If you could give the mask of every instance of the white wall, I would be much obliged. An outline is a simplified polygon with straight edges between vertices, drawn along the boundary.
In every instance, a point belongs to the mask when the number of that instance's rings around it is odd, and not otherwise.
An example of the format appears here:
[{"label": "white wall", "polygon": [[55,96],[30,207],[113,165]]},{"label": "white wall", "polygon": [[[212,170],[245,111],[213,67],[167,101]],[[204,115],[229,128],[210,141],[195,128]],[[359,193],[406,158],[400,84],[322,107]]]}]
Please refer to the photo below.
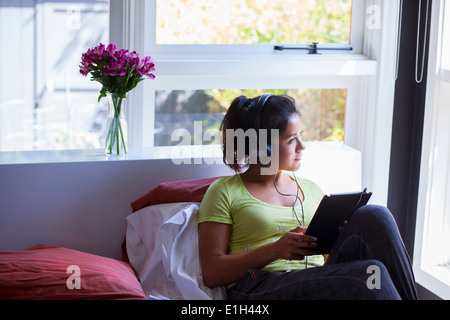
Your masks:
[{"label": "white wall", "polygon": [[[62,246],[114,258],[121,259],[121,247],[126,231],[126,218],[131,212],[131,203],[162,182],[220,176],[234,174],[229,168],[222,164],[221,158],[215,159],[213,165],[205,159],[202,164],[183,164],[177,165],[172,162],[169,149],[158,154],[151,148],[149,152],[130,152],[128,160],[107,161],[100,151],[81,150],[29,152],[0,152],[0,251],[19,250],[38,244],[48,244]],[[361,189],[361,153],[340,143],[308,143],[298,175],[315,181],[325,193],[356,191]]]},{"label": "white wall", "polygon": [[208,166],[204,165],[175,165],[169,160],[135,160],[131,161],[110,161],[22,164],[0,165],[0,251],[23,249],[41,243],[63,246],[92,253],[119,259],[121,258],[121,246],[126,230],[126,216],[131,213],[131,203],[161,182],[165,181],[209,177],[230,174],[229,170],[223,165]]}]

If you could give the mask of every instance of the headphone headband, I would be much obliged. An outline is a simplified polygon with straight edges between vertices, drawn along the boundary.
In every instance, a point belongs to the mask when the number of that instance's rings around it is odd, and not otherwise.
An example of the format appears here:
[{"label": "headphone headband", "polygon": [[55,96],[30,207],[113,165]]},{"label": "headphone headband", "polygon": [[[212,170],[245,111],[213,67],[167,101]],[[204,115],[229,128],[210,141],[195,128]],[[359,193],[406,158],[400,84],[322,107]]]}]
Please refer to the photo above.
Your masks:
[{"label": "headphone headband", "polygon": [[260,97],[258,100],[257,106],[259,110],[259,112],[261,112],[264,106],[270,97],[274,96],[274,94],[270,93],[266,93],[261,96]]},{"label": "headphone headband", "polygon": [[[274,94],[270,93],[264,93],[258,100],[258,102],[256,106],[257,110],[255,111],[257,112],[255,129],[257,133],[257,136],[259,137],[260,123],[261,119],[260,119],[262,111],[264,107],[267,102]],[[267,151],[270,156],[271,153],[271,148],[270,144],[266,146]],[[258,138],[257,145],[258,145],[257,150],[259,150],[259,138]]]},{"label": "headphone headband", "polygon": [[270,93],[266,93],[262,95],[259,97],[256,107],[257,116],[256,117],[256,122],[255,131],[256,129],[259,135],[260,123],[260,119],[261,113],[266,103],[274,94]]}]

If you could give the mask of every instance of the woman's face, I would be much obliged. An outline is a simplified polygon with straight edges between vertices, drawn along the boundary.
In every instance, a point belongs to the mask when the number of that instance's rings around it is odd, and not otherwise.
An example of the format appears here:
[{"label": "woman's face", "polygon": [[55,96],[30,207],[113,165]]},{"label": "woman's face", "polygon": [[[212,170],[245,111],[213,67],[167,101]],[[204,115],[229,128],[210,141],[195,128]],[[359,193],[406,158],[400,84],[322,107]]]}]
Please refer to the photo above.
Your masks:
[{"label": "woman's face", "polygon": [[292,114],[289,119],[287,127],[284,133],[280,134],[279,141],[279,169],[289,171],[296,171],[301,168],[302,152],[305,148],[305,147],[301,139],[301,137],[303,130],[303,126],[300,117],[296,114]]}]

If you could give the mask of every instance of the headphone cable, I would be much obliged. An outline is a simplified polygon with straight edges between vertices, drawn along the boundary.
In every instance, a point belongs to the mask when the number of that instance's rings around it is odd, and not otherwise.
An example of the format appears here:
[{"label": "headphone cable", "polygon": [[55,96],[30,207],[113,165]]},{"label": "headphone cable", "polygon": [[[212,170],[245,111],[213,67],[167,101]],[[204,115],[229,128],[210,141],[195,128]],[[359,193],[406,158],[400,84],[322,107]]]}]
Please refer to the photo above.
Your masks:
[{"label": "headphone cable", "polygon": [[[295,198],[294,204],[293,204],[292,208],[294,212],[296,218],[300,226],[304,227],[304,210],[302,201],[300,197],[299,196],[299,192],[300,190],[297,179],[294,172],[292,172],[295,180],[297,189],[297,193],[296,195],[292,194],[285,194],[279,191],[276,184],[276,173],[274,176],[274,180],[273,180],[275,188],[278,193],[283,196],[294,196]],[[297,200],[299,200],[301,206],[302,214],[302,222],[299,220],[295,207]]]},{"label": "headphone cable", "polygon": [[[293,175],[296,183],[297,189],[297,193],[296,195],[292,194],[285,194],[279,191],[277,186],[276,183],[276,179],[277,173],[274,174],[274,180],[273,180],[275,188],[278,193],[283,196],[294,196],[295,198],[294,204],[293,204],[292,208],[296,218],[301,227],[304,227],[304,212],[303,203],[299,196],[300,187],[299,186],[296,176],[294,172],[292,172]],[[301,206],[302,214],[302,221],[301,223],[299,219],[297,213],[295,209],[295,205],[298,199],[299,201]],[[308,268],[308,258],[309,257],[305,256],[305,269]]]}]

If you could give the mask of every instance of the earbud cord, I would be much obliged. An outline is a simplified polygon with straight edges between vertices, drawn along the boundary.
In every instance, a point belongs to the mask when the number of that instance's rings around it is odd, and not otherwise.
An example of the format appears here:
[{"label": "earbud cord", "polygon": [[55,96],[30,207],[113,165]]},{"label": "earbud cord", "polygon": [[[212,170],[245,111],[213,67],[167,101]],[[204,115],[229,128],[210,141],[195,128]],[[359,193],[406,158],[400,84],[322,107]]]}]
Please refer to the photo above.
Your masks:
[{"label": "earbud cord", "polygon": [[[299,196],[299,192],[300,190],[297,179],[295,175],[295,173],[293,173],[297,188],[297,193],[296,195],[292,194],[285,194],[279,191],[276,184],[276,173],[274,176],[274,185],[276,190],[280,195],[285,196],[294,196],[295,198],[294,204],[293,204],[292,208],[294,212],[296,218],[300,226],[304,227],[304,213],[303,204]],[[298,199],[299,201],[301,206],[302,212],[302,222],[300,222],[299,218],[295,209],[295,205]]]},{"label": "earbud cord", "polygon": [[[277,187],[276,182],[276,172],[274,175],[274,180],[273,180],[275,188],[278,193],[283,196],[295,196],[295,200],[293,205],[292,208],[296,218],[299,224],[303,227],[304,225],[304,210],[302,201],[299,196],[299,192],[300,190],[298,182],[296,176],[294,172],[292,172],[297,188],[297,193],[296,195],[292,194],[285,194],[280,192]],[[301,206],[302,214],[302,222],[300,222],[297,213],[295,209],[295,205],[298,199],[299,201]],[[308,266],[308,258],[306,255],[305,260],[305,268],[309,267]]]}]

